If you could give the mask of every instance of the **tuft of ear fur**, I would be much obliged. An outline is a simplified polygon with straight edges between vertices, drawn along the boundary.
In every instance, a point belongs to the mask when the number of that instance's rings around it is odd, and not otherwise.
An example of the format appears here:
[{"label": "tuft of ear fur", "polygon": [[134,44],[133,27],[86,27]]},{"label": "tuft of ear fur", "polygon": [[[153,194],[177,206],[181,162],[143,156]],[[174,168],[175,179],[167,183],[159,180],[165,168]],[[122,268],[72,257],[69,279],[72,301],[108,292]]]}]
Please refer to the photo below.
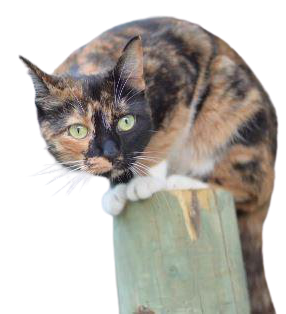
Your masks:
[{"label": "tuft of ear fur", "polygon": [[128,81],[129,85],[138,90],[145,90],[145,82],[143,72],[143,51],[141,37],[139,36],[134,37],[128,42],[123,50],[122,54],[118,61],[115,69],[121,78],[122,77]]},{"label": "tuft of ear fur", "polygon": [[31,77],[34,85],[35,91],[35,102],[37,107],[46,110],[50,110],[58,106],[61,106],[66,99],[73,99],[82,96],[82,89],[80,84],[76,84],[72,77],[61,77],[47,74],[31,62],[25,58],[19,55],[19,57],[29,69],[29,74]]},{"label": "tuft of ear fur", "polygon": [[34,86],[36,94],[36,98],[42,98],[54,93],[56,90],[60,89],[60,80],[57,76],[49,75],[40,69],[35,65],[27,59],[21,56],[19,56],[19,57],[29,69],[29,75],[31,76]]}]

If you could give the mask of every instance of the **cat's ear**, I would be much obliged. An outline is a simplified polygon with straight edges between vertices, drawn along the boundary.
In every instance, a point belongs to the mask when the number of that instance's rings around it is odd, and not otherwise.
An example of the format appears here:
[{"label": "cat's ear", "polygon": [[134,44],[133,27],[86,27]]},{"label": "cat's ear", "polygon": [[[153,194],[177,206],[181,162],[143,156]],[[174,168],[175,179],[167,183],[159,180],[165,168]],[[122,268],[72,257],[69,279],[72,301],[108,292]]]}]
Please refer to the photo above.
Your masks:
[{"label": "cat's ear", "polygon": [[61,92],[62,88],[62,83],[60,78],[56,76],[52,75],[50,75],[41,70],[35,65],[31,62],[25,58],[21,56],[19,56],[19,57],[29,69],[29,75],[31,76],[34,86],[36,95],[36,99],[44,99],[49,96],[55,96]]},{"label": "cat's ear", "polygon": [[115,70],[116,70],[118,74],[122,79],[122,75],[125,80],[128,80],[128,84],[134,88],[138,90],[145,90],[145,82],[143,72],[143,51],[141,37],[139,36],[134,37],[128,42],[123,50],[122,54],[117,63]]}]

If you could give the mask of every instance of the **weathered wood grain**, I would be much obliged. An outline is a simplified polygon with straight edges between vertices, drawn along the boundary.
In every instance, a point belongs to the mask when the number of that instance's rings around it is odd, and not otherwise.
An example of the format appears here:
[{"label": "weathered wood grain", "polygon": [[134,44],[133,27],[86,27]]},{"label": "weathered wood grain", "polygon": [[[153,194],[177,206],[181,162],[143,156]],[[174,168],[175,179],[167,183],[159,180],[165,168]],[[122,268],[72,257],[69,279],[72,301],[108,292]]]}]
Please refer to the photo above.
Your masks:
[{"label": "weathered wood grain", "polygon": [[114,219],[114,245],[119,302],[120,314],[192,314],[207,313],[245,314],[250,313],[246,283],[233,200],[229,193],[219,190],[202,190],[198,191],[185,191],[163,192],[158,193],[148,200],[128,204],[127,209],[119,216]]}]

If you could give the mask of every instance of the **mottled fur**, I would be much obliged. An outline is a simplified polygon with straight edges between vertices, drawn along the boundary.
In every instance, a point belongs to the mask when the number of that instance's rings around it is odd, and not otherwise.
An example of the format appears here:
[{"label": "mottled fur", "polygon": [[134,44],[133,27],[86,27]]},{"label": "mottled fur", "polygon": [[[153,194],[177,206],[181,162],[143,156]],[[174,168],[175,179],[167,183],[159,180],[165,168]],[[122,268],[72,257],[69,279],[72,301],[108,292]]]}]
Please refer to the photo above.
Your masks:
[{"label": "mottled fur", "polygon": [[[30,69],[36,88],[36,101],[41,129],[52,154],[61,162],[83,160],[86,171],[107,176],[111,179],[113,185],[130,180],[133,174],[128,167],[131,161],[135,163],[139,152],[146,156],[139,162],[145,166],[152,167],[162,160],[168,160],[168,175],[177,174],[187,175],[226,189],[233,193],[237,207],[243,252],[247,273],[252,309],[252,313],[275,313],[265,279],[261,250],[262,244],[262,227],[270,201],[273,188],[277,125],[275,111],[268,96],[255,76],[239,55],[220,39],[194,24],[171,18],[156,18],[132,22],[109,30],[75,52],[61,65],[56,69],[54,76],[49,76],[24,59]],[[115,129],[116,123],[121,116],[130,112],[138,117],[138,126],[129,134],[118,134]],[[69,136],[66,128],[73,123],[81,123],[89,127],[90,132],[84,140],[78,141]],[[116,158],[108,156],[104,147],[107,137],[118,144]],[[131,38],[140,35],[132,40],[121,55],[122,49]],[[119,87],[122,100],[115,98]],[[132,64],[127,72],[123,64]],[[144,61],[141,54],[141,39],[143,48]],[[125,83],[119,81],[122,74]]]}]

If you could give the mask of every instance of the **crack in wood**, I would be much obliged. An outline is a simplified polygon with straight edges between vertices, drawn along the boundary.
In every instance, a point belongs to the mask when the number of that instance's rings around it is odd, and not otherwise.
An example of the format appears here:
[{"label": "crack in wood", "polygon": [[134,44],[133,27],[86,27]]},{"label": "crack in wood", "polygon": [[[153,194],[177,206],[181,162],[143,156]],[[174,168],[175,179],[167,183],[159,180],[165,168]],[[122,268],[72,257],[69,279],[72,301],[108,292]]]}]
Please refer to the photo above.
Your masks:
[{"label": "crack in wood", "polygon": [[192,191],[191,203],[190,214],[190,218],[192,222],[192,224],[195,230],[196,235],[197,239],[199,237],[200,229],[200,206],[198,198],[197,193],[196,191]]}]

